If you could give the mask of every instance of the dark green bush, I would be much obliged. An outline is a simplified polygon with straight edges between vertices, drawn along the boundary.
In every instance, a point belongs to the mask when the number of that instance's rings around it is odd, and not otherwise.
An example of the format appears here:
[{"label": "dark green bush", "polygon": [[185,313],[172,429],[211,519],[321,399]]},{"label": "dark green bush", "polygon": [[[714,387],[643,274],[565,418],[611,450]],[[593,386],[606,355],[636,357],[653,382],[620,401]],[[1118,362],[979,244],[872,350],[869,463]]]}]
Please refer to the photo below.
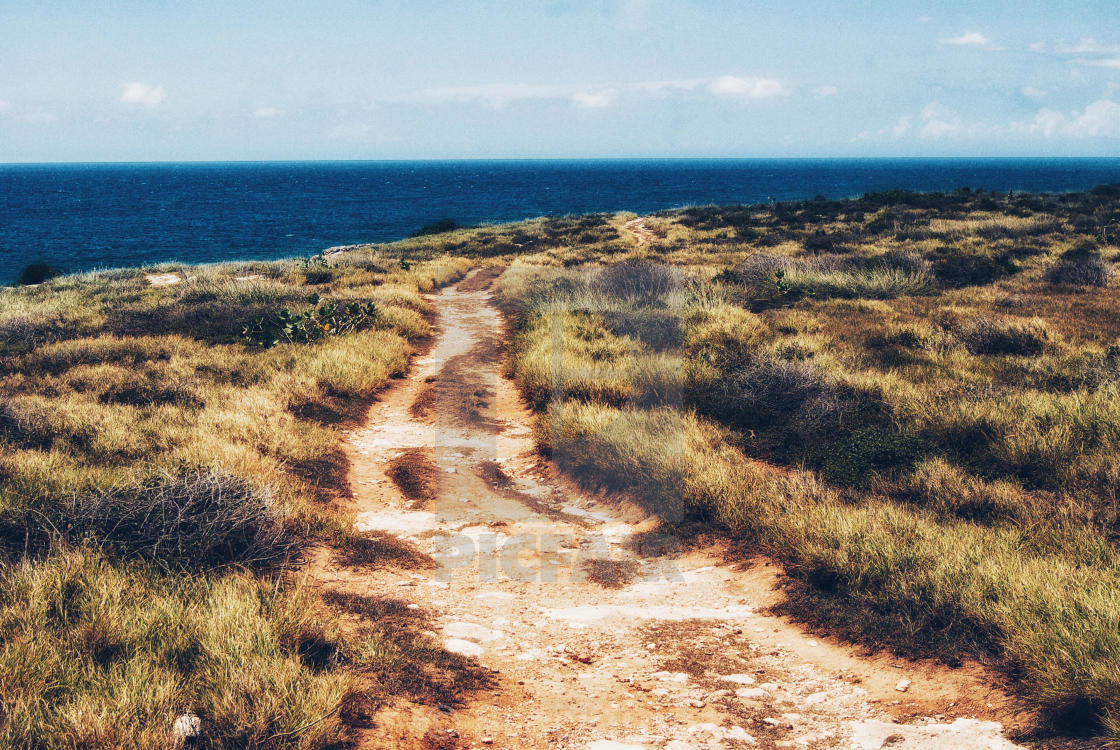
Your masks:
[{"label": "dark green bush", "polygon": [[62,275],[62,271],[47,263],[43,262],[37,262],[26,265],[21,272],[18,283],[20,285],[28,285],[39,284]]},{"label": "dark green bush", "polygon": [[457,222],[449,218],[443,218],[429,223],[425,225],[411,235],[413,237],[418,237],[441,234],[453,231],[461,228]]},{"label": "dark green bush", "polygon": [[760,445],[789,458],[815,459],[823,455],[818,446],[826,446],[839,434],[852,427],[878,423],[884,420],[885,408],[878,396],[828,376],[812,363],[802,360],[785,360],[767,354],[732,352],[693,352],[692,356],[706,356],[719,372],[714,381],[688,384],[685,398],[700,414],[716,420],[740,432],[753,434]]},{"label": "dark green bush", "polygon": [[820,462],[824,476],[837,484],[856,487],[867,487],[872,476],[883,471],[906,469],[913,465],[923,453],[922,443],[915,438],[881,426],[868,426],[849,431],[837,436],[827,448]]}]

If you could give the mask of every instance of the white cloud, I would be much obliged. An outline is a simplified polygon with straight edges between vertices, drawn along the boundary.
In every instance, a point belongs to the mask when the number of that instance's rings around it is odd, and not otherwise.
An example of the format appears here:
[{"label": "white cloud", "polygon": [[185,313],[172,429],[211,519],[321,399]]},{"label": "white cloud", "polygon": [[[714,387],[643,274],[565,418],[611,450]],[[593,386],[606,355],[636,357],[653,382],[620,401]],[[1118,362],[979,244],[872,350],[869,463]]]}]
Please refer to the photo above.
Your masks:
[{"label": "white cloud", "polygon": [[1033,99],[1042,99],[1046,97],[1048,92],[1042,89],[1030,86],[1021,87],[1020,93],[1025,97]]},{"label": "white cloud", "polygon": [[931,101],[921,111],[919,117],[921,125],[918,137],[928,140],[957,139],[980,139],[997,137],[1004,134],[1008,128],[1004,126],[983,121],[967,122],[961,114],[937,101]]},{"label": "white cloud", "polygon": [[1061,42],[1055,44],[1054,51],[1060,54],[1095,55],[1111,55],[1120,54],[1120,46],[1104,44],[1093,38],[1083,38],[1073,44],[1068,44]]},{"label": "white cloud", "polygon": [[[1049,52],[1057,55],[1066,56],[1069,64],[1120,69],[1120,45],[1101,42],[1091,37],[1085,37],[1074,43],[1067,43],[1063,41],[1055,42],[1052,46],[1042,41],[1031,45],[1030,50],[1038,52]],[[1073,80],[1083,80],[1076,76]]]},{"label": "white cloud", "polygon": [[1083,109],[1065,113],[1052,108],[1042,108],[1028,121],[998,122],[968,119],[956,110],[937,101],[931,101],[922,108],[916,119],[910,115],[902,115],[894,126],[861,132],[853,141],[873,141],[890,137],[899,138],[914,132],[922,140],[986,140],[1013,137],[1077,140],[1094,138],[1120,140],[1120,104],[1110,99],[1112,91]]},{"label": "white cloud", "polygon": [[853,142],[870,141],[874,141],[889,136],[896,138],[900,138],[911,130],[913,123],[913,117],[909,115],[901,115],[894,126],[879,129],[874,131],[870,130],[864,130],[852,139]]},{"label": "white cloud", "polygon": [[958,113],[936,101],[932,101],[923,107],[920,114],[922,125],[920,137],[924,139],[939,139],[947,137],[960,135],[964,129],[964,122]]},{"label": "white cloud", "polygon": [[917,18],[917,22],[924,24],[928,23],[932,20],[931,16],[926,15],[922,15]]},{"label": "white cloud", "polygon": [[12,107],[11,103],[5,100],[0,99],[0,113],[11,109]]},{"label": "white cloud", "polygon": [[[705,89],[709,94],[720,97],[746,99],[764,99],[788,94],[785,86],[778,81],[759,77],[740,77],[727,75],[710,79],[685,79],[650,81],[593,87],[545,84],[488,84],[475,86],[434,88],[422,90],[395,101],[426,104],[465,103],[481,103],[500,108],[513,103],[529,101],[567,101],[581,108],[604,108],[612,105],[621,97],[628,95],[663,96]],[[819,96],[830,95],[836,91],[833,87],[821,87],[814,92]]]},{"label": "white cloud", "polygon": [[1120,105],[1108,99],[1101,99],[1087,106],[1085,110],[1075,116],[1069,127],[1069,134],[1074,137],[1093,137],[1120,138]]},{"label": "white cloud", "polygon": [[650,81],[636,83],[629,87],[642,92],[656,94],[675,91],[691,91],[703,86],[708,82],[704,79],[682,79],[678,80]]},{"label": "white cloud", "polygon": [[750,99],[763,99],[782,95],[786,93],[782,84],[776,80],[753,77],[741,77],[726,75],[711,81],[708,85],[708,91],[717,96]]},{"label": "white cloud", "polygon": [[1053,109],[1045,108],[1037,113],[1034,120],[1029,123],[1013,123],[1012,128],[1016,133],[1031,135],[1041,135],[1045,137],[1053,137],[1067,127],[1066,117],[1061,113]]},{"label": "white cloud", "polygon": [[609,107],[613,102],[617,95],[617,91],[611,89],[596,92],[580,91],[573,94],[572,99],[577,105],[583,108],[602,108]]},{"label": "white cloud", "polygon": [[549,85],[521,84],[486,84],[477,86],[434,88],[421,91],[411,98],[417,101],[428,103],[462,103],[485,102],[497,108],[515,101],[569,98],[575,94],[569,87]]},{"label": "white cloud", "polygon": [[1086,106],[1084,110],[1076,111],[1066,114],[1047,108],[1038,111],[1031,122],[1013,122],[1011,128],[1014,133],[1051,138],[1105,138],[1120,139],[1120,105],[1109,99],[1100,99]]},{"label": "white cloud", "polygon": [[967,46],[982,46],[987,47],[992,43],[983,33],[973,31],[967,32],[955,37],[940,39],[939,42],[944,45]]},{"label": "white cloud", "polygon": [[1108,58],[1092,60],[1088,60],[1084,59],[1074,60],[1075,63],[1091,65],[1091,66],[1118,69],[1120,69],[1120,57],[1113,58]]},{"label": "white cloud", "polygon": [[121,103],[138,104],[148,108],[156,108],[166,97],[166,92],[162,86],[154,86],[139,82],[132,82],[124,85],[120,99]]},{"label": "white cloud", "polygon": [[26,122],[32,124],[51,124],[58,121],[58,115],[39,106],[33,106],[22,112],[22,119]]},{"label": "white cloud", "polygon": [[262,106],[256,108],[253,113],[254,117],[261,118],[271,118],[276,116],[280,113],[277,108],[270,106]]},{"label": "white cloud", "polygon": [[837,87],[829,85],[816,87],[813,91],[814,95],[821,98],[834,96],[840,91]]}]

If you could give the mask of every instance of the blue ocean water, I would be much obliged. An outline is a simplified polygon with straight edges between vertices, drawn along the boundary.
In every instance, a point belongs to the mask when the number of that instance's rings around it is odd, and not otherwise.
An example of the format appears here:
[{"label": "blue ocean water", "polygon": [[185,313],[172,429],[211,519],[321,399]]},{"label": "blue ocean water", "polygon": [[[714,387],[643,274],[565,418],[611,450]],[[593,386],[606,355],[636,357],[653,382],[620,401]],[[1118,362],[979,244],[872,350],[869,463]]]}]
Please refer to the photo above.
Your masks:
[{"label": "blue ocean water", "polygon": [[332,245],[400,239],[435,219],[450,218],[462,224],[509,221],[545,215],[622,210],[644,212],[691,204],[761,202],[815,197],[841,198],[892,188],[929,191],[970,187],[974,189],[1061,192],[1120,182],[1120,158],[1103,159],[665,160],[195,163],[0,165],[0,282],[12,281],[27,262],[45,261],[69,271],[150,264],[165,261],[204,262],[240,259],[267,259],[312,254]]}]

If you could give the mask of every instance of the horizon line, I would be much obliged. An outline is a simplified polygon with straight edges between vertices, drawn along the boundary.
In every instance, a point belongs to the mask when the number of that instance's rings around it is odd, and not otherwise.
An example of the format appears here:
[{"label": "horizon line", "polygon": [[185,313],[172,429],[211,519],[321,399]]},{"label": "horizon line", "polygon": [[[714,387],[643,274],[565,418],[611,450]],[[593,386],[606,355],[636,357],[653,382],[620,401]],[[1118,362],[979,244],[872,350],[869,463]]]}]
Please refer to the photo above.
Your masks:
[{"label": "horizon line", "polygon": [[913,161],[1014,160],[1018,161],[1071,160],[1120,161],[1120,155],[998,155],[978,156],[974,155],[902,156],[688,156],[532,157],[426,157],[404,158],[285,158],[263,159],[166,159],[144,160],[72,160],[0,161],[0,167],[17,166],[86,165],[94,166],[109,165],[233,164],[380,163],[435,163],[540,162],[607,162],[690,161],[727,162],[750,161]]}]

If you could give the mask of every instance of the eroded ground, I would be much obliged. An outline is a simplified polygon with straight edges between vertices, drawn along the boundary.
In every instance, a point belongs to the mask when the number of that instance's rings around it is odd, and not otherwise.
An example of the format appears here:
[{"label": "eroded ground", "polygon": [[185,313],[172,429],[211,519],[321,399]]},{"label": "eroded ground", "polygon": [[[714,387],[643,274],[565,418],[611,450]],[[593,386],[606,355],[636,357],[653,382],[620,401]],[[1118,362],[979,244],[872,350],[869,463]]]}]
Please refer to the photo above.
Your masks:
[{"label": "eroded ground", "polygon": [[359,528],[388,532],[412,544],[435,561],[435,567],[364,572],[328,564],[318,574],[325,586],[350,594],[405,601],[431,623],[431,638],[495,671],[495,685],[459,705],[401,702],[377,713],[364,747],[646,748],[833,747],[868,748],[1012,748],[999,722],[1014,723],[1016,707],[981,670],[902,661],[886,655],[868,657],[765,612],[775,600],[775,571],[765,564],[728,563],[719,546],[685,547],[626,499],[589,496],[552,470],[535,451],[530,418],[512,383],[501,375],[502,321],[487,292],[493,273],[485,269],[435,296],[440,334],[434,347],[371,412],[366,426],[351,432],[348,446]]}]

